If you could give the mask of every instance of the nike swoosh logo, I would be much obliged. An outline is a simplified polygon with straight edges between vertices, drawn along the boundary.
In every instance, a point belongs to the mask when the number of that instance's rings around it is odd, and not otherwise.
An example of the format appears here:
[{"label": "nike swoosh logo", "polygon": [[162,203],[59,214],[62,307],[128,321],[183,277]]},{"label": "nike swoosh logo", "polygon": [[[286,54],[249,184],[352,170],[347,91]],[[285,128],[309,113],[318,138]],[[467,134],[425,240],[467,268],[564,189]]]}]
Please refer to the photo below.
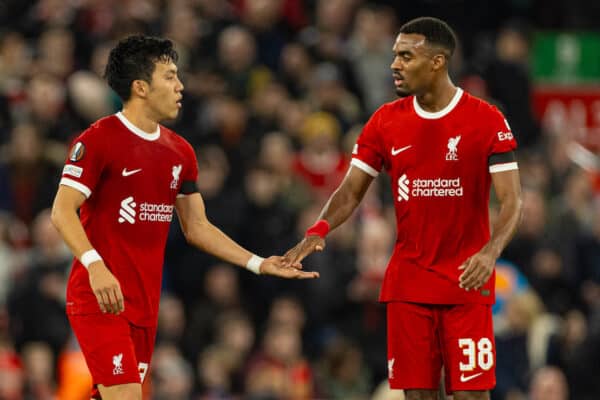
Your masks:
[{"label": "nike swoosh logo", "polygon": [[461,382],[467,382],[478,377],[484,373],[481,372],[476,374],[468,376],[464,376],[464,374],[461,374],[460,379]]},{"label": "nike swoosh logo", "polygon": [[398,149],[396,149],[392,147],[391,152],[392,156],[395,156],[413,146],[411,145],[409,145]]},{"label": "nike swoosh logo", "polygon": [[143,169],[138,169],[127,171],[127,170],[125,167],[122,171],[122,176],[126,177],[134,174],[141,171]]}]

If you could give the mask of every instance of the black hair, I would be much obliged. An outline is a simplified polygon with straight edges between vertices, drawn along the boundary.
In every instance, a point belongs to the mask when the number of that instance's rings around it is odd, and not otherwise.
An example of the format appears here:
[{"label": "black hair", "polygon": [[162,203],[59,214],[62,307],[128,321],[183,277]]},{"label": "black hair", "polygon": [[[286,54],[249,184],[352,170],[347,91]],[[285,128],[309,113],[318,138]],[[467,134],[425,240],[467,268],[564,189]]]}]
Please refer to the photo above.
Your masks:
[{"label": "black hair", "polygon": [[155,62],[176,62],[179,56],[173,47],[173,43],[167,39],[142,35],[132,35],[118,42],[117,46],[111,50],[105,70],[104,76],[107,81],[109,86],[115,91],[124,102],[128,101],[131,95],[131,85],[134,80],[143,80],[150,83],[155,67]]},{"label": "black hair", "polygon": [[455,33],[449,25],[442,20],[432,17],[419,17],[404,24],[400,29],[400,33],[409,34],[419,34],[424,36],[429,44],[441,47],[449,52],[448,56],[452,56],[457,44],[457,38]]}]

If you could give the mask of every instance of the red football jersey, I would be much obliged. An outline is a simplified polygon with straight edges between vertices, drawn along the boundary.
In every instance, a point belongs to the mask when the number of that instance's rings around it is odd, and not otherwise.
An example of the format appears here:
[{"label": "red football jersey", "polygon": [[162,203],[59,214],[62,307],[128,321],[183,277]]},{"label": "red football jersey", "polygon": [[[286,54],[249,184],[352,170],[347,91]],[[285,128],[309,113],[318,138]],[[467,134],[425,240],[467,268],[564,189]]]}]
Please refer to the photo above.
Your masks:
[{"label": "red football jersey", "polygon": [[[139,326],[152,326],[156,324],[162,277],[162,271],[165,246],[176,197],[183,194],[185,188],[196,181],[198,172],[195,152],[189,143],[172,131],[159,125],[156,132],[149,134],[132,125],[123,114],[119,113],[99,120],[77,138],[64,168],[60,184],[75,188],[87,197],[80,210],[80,219],[90,241],[119,282],[125,299],[125,316],[132,323]],[[67,312],[73,314],[83,314],[100,312],[99,305],[90,287],[88,273],[79,261],[75,258],[67,287]]]},{"label": "red football jersey", "polygon": [[389,175],[394,193],[397,228],[397,240],[393,254],[387,268],[380,296],[381,301],[401,301],[442,304],[483,303],[492,304],[495,298],[494,288],[495,274],[480,290],[467,292],[459,287],[460,265],[485,245],[490,237],[488,207],[492,173],[519,168],[516,162],[490,163],[490,155],[513,151],[516,147],[516,142],[504,117],[495,107],[459,89],[449,105],[441,111],[433,113],[423,110],[413,95],[385,104],[374,113],[364,128],[354,149],[352,164],[375,177],[383,167]]}]

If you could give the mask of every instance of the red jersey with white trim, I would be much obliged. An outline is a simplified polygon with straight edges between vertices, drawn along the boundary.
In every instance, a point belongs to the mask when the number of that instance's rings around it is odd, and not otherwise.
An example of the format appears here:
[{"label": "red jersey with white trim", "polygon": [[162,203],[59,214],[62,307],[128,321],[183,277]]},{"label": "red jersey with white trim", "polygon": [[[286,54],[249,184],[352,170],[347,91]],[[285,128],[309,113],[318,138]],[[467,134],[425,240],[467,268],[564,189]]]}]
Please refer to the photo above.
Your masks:
[{"label": "red jersey with white trim", "polygon": [[381,301],[401,301],[436,304],[493,303],[495,299],[495,273],[480,290],[465,291],[459,287],[460,266],[469,257],[481,249],[490,239],[490,231],[488,213],[491,173],[518,168],[516,161],[490,165],[490,155],[510,152],[516,148],[516,142],[504,117],[497,108],[459,89],[447,107],[436,113],[427,112],[420,107],[413,95],[385,104],[376,111],[365,126],[354,149],[352,164],[375,177],[383,167],[390,176],[395,203],[397,226],[397,241],[387,268],[380,296]]},{"label": "red jersey with white trim", "polygon": [[[72,187],[82,192],[87,198],[80,209],[80,219],[90,242],[120,283],[125,302],[124,316],[132,323],[139,326],[152,326],[156,324],[162,277],[163,258],[170,221],[173,217],[174,204],[183,183],[196,181],[198,172],[195,152],[189,143],[172,131],[159,125],[156,132],[149,134],[132,125],[123,114],[119,113],[99,120],[92,125],[77,138],[64,168],[60,184]],[[87,314],[100,312],[99,306],[89,284],[88,271],[75,258],[67,287],[67,312],[71,314]]]}]

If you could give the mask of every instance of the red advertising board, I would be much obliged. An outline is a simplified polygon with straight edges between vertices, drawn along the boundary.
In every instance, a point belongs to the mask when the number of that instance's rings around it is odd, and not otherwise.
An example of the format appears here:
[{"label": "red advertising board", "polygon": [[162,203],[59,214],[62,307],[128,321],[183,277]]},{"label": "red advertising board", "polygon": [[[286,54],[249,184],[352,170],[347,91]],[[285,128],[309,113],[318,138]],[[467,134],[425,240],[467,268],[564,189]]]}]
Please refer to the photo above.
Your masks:
[{"label": "red advertising board", "polygon": [[600,151],[600,85],[573,86],[551,85],[539,85],[534,88],[533,101],[533,107],[536,115],[544,128],[550,131],[568,135],[590,149]]}]

